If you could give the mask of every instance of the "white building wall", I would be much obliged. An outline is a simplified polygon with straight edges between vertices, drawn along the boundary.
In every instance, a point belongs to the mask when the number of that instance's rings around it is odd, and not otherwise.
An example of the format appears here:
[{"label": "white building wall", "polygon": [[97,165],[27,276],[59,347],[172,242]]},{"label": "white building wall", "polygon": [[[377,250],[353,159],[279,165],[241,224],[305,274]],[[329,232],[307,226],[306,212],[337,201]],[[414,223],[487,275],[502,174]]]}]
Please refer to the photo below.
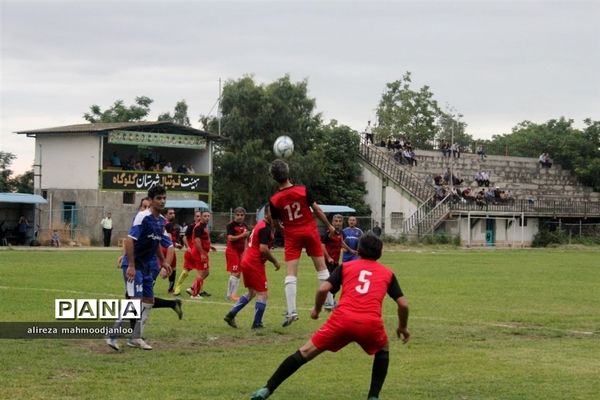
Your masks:
[{"label": "white building wall", "polygon": [[[366,184],[367,194],[364,200],[371,206],[372,218],[380,224],[383,228],[385,233],[389,235],[398,236],[401,234],[401,224],[396,224],[392,225],[392,213],[402,213],[404,219],[410,216],[416,211],[417,207],[415,200],[404,191],[400,189],[395,185],[392,185],[387,182],[384,188],[384,180],[377,174],[368,168],[363,167],[363,179]],[[385,209],[383,209],[382,199],[385,199]]]},{"label": "white building wall", "polygon": [[77,136],[57,135],[47,136],[39,135],[36,139],[36,145],[35,164],[41,164],[41,182],[37,181],[36,189],[99,189],[99,172],[101,168],[100,151],[100,139],[96,136]]},{"label": "white building wall", "polygon": [[[539,218],[526,218],[526,225],[521,227],[520,220],[520,216],[515,216],[516,220],[512,221],[512,217],[496,217],[495,228],[495,238],[494,245],[501,247],[519,247],[522,245],[526,247],[531,246],[533,239],[539,228]],[[486,219],[481,217],[471,217],[471,223],[472,227],[469,233],[469,220],[467,216],[462,216],[454,221],[450,221],[446,223],[447,232],[452,235],[460,235],[462,245],[476,247],[486,246]],[[507,218],[510,220],[507,224]]]}]

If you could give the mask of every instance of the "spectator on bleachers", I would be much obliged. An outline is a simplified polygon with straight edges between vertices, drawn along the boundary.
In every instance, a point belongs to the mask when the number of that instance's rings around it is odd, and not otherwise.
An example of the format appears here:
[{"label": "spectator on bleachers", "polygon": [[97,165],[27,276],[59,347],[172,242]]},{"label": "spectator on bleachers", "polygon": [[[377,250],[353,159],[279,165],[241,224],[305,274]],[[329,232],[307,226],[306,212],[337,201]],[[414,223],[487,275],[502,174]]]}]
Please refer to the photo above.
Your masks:
[{"label": "spectator on bleachers", "polygon": [[479,155],[481,160],[483,160],[487,157],[485,151],[484,146],[480,144],[477,147],[476,153]]},{"label": "spectator on bleachers", "polygon": [[110,160],[111,166],[116,167],[122,167],[121,161],[119,157],[118,156],[116,151],[114,151],[112,157],[111,155]]},{"label": "spectator on bleachers", "polygon": [[475,176],[475,180],[480,188],[482,186],[489,187],[489,176],[487,172],[483,171],[479,171]]},{"label": "spectator on bleachers", "polygon": [[478,191],[475,197],[476,204],[480,206],[486,205],[485,204],[486,200],[485,197],[485,193],[484,189],[482,189]]},{"label": "spectator on bleachers", "polygon": [[134,166],[134,170],[140,171],[144,170],[142,163],[140,161],[136,161],[138,162],[135,162]]},{"label": "spectator on bleachers", "polygon": [[539,156],[539,163],[541,167],[546,168],[550,168],[552,165],[552,161],[548,153],[546,151]]},{"label": "spectator on bleachers", "polygon": [[388,138],[387,143],[387,149],[388,151],[392,151],[393,149],[393,144],[391,138],[392,137]]},{"label": "spectator on bleachers", "polygon": [[453,143],[451,147],[451,150],[453,158],[460,158],[460,147],[458,143]]},{"label": "spectator on bleachers", "polygon": [[195,174],[195,168],[194,170],[193,166],[190,165],[187,169],[187,173],[191,174]]},{"label": "spectator on bleachers", "polygon": [[184,164],[182,164],[177,168],[176,172],[179,173],[187,173],[188,169],[187,171],[187,166]]},{"label": "spectator on bleachers", "polygon": [[173,169],[171,163],[172,162],[167,162],[163,168],[162,171],[166,173],[173,173]]},{"label": "spectator on bleachers", "polygon": [[448,142],[444,141],[441,146],[440,148],[444,157],[450,157],[450,144],[449,146]]}]

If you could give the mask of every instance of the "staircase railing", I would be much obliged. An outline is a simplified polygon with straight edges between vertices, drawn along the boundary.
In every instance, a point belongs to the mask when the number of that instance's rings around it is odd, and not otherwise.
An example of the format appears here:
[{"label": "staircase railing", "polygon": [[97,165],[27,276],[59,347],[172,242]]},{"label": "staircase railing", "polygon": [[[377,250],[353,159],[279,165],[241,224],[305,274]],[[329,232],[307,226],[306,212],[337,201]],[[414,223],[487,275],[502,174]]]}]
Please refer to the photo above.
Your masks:
[{"label": "staircase railing", "polygon": [[420,178],[408,171],[408,168],[400,164],[389,156],[386,151],[380,149],[375,146],[370,146],[365,143],[360,143],[360,153],[362,159],[376,168],[393,181],[410,193],[421,202],[428,202],[435,196],[435,190],[432,185],[427,184]]},{"label": "staircase railing", "polygon": [[448,195],[436,204],[429,202],[424,203],[408,218],[403,223],[403,233],[409,235],[413,234],[422,235],[432,232],[435,228],[450,212],[450,206],[449,201],[450,195]]}]

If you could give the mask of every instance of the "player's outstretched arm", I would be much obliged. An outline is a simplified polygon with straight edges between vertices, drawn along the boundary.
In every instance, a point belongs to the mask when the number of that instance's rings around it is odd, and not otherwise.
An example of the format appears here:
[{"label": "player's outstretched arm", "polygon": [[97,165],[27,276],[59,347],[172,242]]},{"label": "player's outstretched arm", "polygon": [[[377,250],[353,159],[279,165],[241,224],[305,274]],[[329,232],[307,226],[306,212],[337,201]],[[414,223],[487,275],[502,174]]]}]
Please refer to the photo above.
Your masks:
[{"label": "player's outstretched arm", "polygon": [[398,313],[399,325],[397,329],[397,336],[402,339],[403,343],[407,343],[409,340],[411,335],[407,328],[409,313],[408,302],[403,295],[396,300],[398,307]]},{"label": "player's outstretched arm", "polygon": [[334,232],[336,230],[333,226],[329,221],[324,213],[320,207],[316,202],[313,202],[311,206],[313,210],[313,212],[317,217],[327,228],[330,233]]}]

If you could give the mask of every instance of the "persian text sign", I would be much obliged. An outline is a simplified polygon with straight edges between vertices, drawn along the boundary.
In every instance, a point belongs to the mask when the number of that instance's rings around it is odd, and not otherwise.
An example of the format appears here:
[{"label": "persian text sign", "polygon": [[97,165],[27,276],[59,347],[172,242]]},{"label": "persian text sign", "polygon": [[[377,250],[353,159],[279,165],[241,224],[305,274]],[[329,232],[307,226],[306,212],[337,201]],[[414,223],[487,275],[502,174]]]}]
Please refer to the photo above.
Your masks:
[{"label": "persian text sign", "polygon": [[131,171],[123,171],[101,170],[101,189],[108,190],[139,191],[146,191],[152,187],[159,185],[163,186],[167,191],[180,192],[209,193],[209,175],[195,174],[184,174],[153,172]]},{"label": "persian text sign", "polygon": [[115,144],[137,145],[163,147],[172,147],[194,149],[206,149],[207,144],[205,138],[199,136],[162,133],[143,132],[131,131],[121,131],[118,130],[109,132],[108,138],[108,142]]}]

